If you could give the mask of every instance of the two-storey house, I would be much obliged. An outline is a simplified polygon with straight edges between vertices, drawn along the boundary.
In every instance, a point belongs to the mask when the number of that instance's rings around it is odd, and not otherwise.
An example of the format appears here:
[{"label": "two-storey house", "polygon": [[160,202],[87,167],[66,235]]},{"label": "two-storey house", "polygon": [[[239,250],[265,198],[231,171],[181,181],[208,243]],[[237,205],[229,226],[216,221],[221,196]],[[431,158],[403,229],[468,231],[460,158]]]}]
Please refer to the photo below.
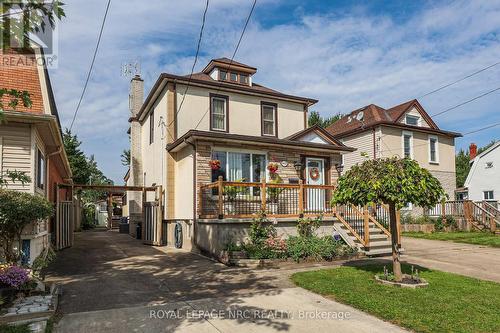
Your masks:
[{"label": "two-storey house", "polygon": [[[355,150],[344,145],[325,130],[318,127],[307,128],[308,108],[317,102],[313,99],[283,93],[263,86],[254,81],[257,68],[224,58],[212,60],[201,72],[184,76],[162,73],[143,102],[143,81],[137,76],[131,80],[130,104],[131,108],[131,167],[127,184],[138,186],[163,185],[164,222],[183,223],[182,231],[186,237],[195,237],[194,243],[205,250],[211,251],[214,243],[222,244],[241,233],[241,221],[249,222],[252,215],[257,213],[263,204],[273,216],[298,216],[314,209],[317,213],[329,206],[330,188],[336,181],[343,154]],[[141,221],[141,193],[127,193],[131,233],[135,232],[135,223]],[[282,188],[262,190],[261,184],[278,178]],[[216,229],[222,222],[235,227],[229,230]],[[301,185],[320,187],[308,189],[299,194]],[[224,180],[223,187],[214,188],[219,180]],[[167,235],[175,234],[173,226],[168,228]],[[249,183],[253,186],[238,187],[238,183]],[[217,200],[224,200],[223,206]]]},{"label": "two-storey house", "polygon": [[[69,163],[64,148],[59,118],[48,72],[46,67],[42,50],[34,44],[30,53],[25,50],[21,53],[12,50],[0,54],[2,61],[0,68],[0,88],[17,89],[21,91],[28,91],[32,104],[31,108],[27,108],[20,104],[15,108],[8,108],[9,97],[4,96],[4,118],[0,125],[0,173],[4,175],[9,171],[22,171],[32,179],[28,184],[10,183],[6,185],[7,189],[27,192],[43,196],[52,202],[56,202],[56,197],[69,199],[69,193],[65,190],[57,188],[56,183],[69,183],[72,176]],[[42,221],[29,226],[23,231],[22,240],[23,262],[28,264],[32,262],[50,242],[50,236],[54,234],[55,215],[50,221]]]},{"label": "two-storey house", "polygon": [[[403,158],[410,158],[416,160],[420,166],[429,170],[441,183],[449,197],[453,200],[456,187],[455,158],[455,138],[461,136],[461,134],[440,129],[416,99],[387,109],[371,104],[351,112],[327,128],[327,131],[347,145],[356,148],[357,150],[343,156],[344,171],[348,170],[354,165],[369,159],[384,158],[396,156]],[[404,208],[416,214],[421,213],[421,209],[410,205]]]}]

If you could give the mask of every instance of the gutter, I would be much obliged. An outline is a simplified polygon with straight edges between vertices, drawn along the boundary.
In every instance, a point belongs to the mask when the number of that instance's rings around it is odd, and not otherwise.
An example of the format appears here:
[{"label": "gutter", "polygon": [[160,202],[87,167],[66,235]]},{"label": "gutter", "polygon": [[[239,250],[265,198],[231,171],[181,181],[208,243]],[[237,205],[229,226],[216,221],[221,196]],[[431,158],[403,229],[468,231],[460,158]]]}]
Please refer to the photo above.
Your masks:
[{"label": "gutter", "polygon": [[196,140],[195,143],[194,143],[189,140],[189,138],[185,138],[183,142],[193,147],[193,185],[192,183],[193,189],[193,241],[195,246],[197,246],[197,204],[198,206],[197,199],[197,163],[197,151]]}]

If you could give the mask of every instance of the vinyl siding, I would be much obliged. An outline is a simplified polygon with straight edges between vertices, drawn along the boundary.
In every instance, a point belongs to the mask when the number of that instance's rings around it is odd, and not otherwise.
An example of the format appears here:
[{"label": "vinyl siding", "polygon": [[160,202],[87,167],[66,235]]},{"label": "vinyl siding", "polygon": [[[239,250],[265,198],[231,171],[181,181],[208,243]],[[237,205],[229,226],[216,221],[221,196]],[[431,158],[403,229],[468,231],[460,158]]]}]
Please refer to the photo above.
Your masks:
[{"label": "vinyl siding", "polygon": [[342,139],[342,141],[346,146],[356,148],[357,150],[353,152],[348,153],[343,156],[344,171],[348,171],[351,167],[368,159],[373,159],[373,135],[372,131],[366,131],[364,132],[355,134]]},{"label": "vinyl siding", "polygon": [[[8,123],[10,125],[0,125],[0,171],[3,175],[8,171],[13,171],[15,170],[25,172],[26,174],[31,176],[32,172],[32,158],[31,153],[32,149],[31,140],[31,129],[29,125]],[[31,184],[22,185],[18,183],[6,185],[8,189],[30,192],[32,188]]]}]

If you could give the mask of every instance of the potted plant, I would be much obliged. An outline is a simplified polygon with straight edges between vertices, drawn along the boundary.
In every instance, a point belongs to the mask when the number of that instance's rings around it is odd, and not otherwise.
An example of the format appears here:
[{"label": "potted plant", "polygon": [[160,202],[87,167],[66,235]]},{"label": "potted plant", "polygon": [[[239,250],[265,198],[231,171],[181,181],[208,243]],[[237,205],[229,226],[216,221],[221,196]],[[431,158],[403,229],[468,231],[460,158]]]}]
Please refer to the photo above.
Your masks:
[{"label": "potted plant", "polygon": [[[284,188],[274,187],[267,187],[266,191],[267,191],[268,202],[267,203],[267,211],[271,214],[277,214],[279,209],[279,198],[281,193],[283,192]],[[281,184],[283,183],[283,179],[276,173],[275,172],[271,179],[269,183],[270,184]]]},{"label": "potted plant", "polygon": [[270,162],[267,167],[268,170],[271,176],[272,177],[275,173],[276,175],[279,167],[278,163],[274,162]]},{"label": "potted plant", "polygon": [[[232,186],[224,186],[224,191],[223,193],[225,197],[224,204],[224,213],[227,214],[234,214],[236,213],[235,204],[238,194],[239,194],[244,191],[243,187],[239,186],[234,186],[230,185]],[[239,179],[234,182],[242,182],[245,180],[243,179]]]}]

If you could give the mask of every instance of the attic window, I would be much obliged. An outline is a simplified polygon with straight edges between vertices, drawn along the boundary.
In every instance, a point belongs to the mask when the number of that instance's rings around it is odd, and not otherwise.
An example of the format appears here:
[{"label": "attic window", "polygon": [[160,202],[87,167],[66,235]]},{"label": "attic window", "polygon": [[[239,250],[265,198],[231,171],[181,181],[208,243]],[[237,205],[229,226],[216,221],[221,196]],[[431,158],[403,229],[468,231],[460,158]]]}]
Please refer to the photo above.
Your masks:
[{"label": "attic window", "polygon": [[406,115],[406,123],[407,125],[418,126],[420,118],[418,116]]},{"label": "attic window", "polygon": [[226,79],[227,81],[227,72],[225,71],[220,70],[219,73],[219,80],[225,81]]},{"label": "attic window", "polygon": [[239,82],[242,84],[248,84],[248,75],[240,74],[240,78]]},{"label": "attic window", "polygon": [[238,74],[236,73],[231,72],[230,75],[230,80],[236,82],[238,81]]}]

